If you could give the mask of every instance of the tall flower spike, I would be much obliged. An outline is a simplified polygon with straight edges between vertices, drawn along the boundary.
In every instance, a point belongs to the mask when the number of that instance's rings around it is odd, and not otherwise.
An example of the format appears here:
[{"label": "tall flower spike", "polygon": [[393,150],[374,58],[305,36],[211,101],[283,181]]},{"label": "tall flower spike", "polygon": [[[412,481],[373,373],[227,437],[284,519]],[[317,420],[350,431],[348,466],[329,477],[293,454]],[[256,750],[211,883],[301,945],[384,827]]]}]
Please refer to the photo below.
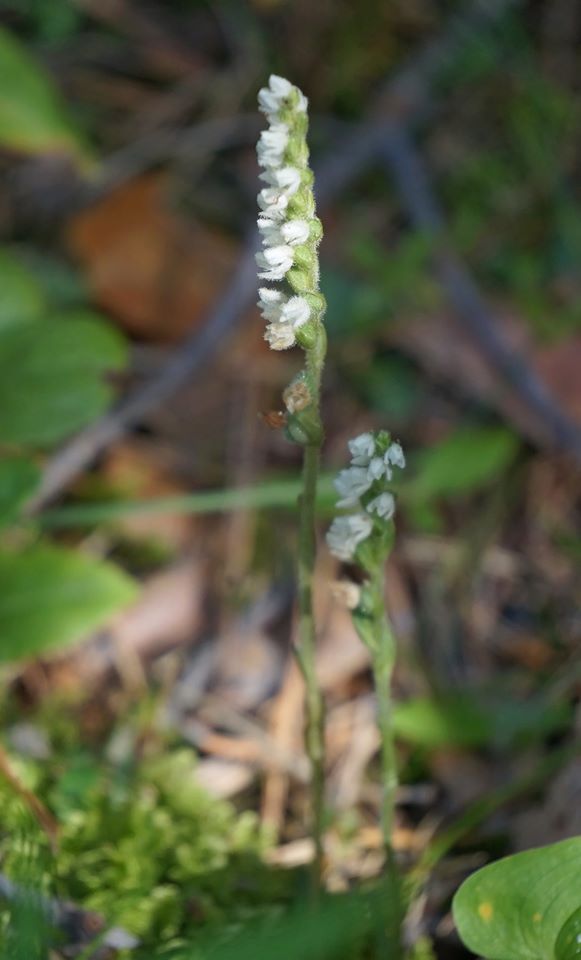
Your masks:
[{"label": "tall flower spike", "polygon": [[272,75],[267,86],[258,92],[259,107],[268,119],[269,127],[261,133],[257,148],[258,163],[264,169],[259,178],[267,185],[258,194],[259,213],[258,225],[263,247],[256,255],[259,278],[274,282],[284,282],[296,296],[286,296],[281,290],[280,311],[273,309],[274,300],[262,298],[258,301],[267,324],[265,338],[273,350],[282,350],[298,344],[307,349],[321,336],[321,322],[324,309],[324,300],[317,289],[319,272],[317,248],[322,232],[320,222],[315,215],[315,205],[306,139],[307,125],[307,100],[299,89],[284,78]]},{"label": "tall flower spike", "polygon": [[[298,584],[299,628],[295,652],[305,683],[305,744],[312,772],[312,831],[314,843],[313,880],[315,891],[320,889],[323,865],[325,747],[324,730],[324,701],[317,679],[315,622],[312,602],[314,567],[316,552],[315,513],[320,451],[323,439],[323,427],[320,412],[320,390],[326,347],[326,336],[322,321],[326,301],[319,291],[319,271],[317,247],[322,235],[321,225],[315,214],[313,175],[308,165],[306,97],[285,78],[273,75],[258,96],[259,106],[267,118],[270,128],[261,134],[257,149],[258,162],[262,170],[260,180],[267,185],[258,194],[259,215],[258,226],[263,248],[256,256],[260,277],[283,285],[279,287],[261,287],[258,304],[267,323],[265,338],[273,350],[284,350],[297,344],[305,351],[305,366],[282,394],[286,408],[285,431],[289,439],[303,445],[303,477],[299,511],[298,564]],[[349,544],[356,544],[374,522],[369,515],[363,515],[359,521],[349,521]],[[337,544],[345,540],[339,531]]]}]

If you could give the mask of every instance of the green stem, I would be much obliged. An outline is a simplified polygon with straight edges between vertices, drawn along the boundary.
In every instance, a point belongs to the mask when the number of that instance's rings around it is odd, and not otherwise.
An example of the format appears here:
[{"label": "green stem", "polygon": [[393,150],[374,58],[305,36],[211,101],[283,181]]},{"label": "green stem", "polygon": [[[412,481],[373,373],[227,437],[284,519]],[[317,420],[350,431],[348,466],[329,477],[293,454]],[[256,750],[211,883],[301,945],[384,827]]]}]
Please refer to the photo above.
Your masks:
[{"label": "green stem", "polygon": [[305,742],[311,768],[311,806],[312,830],[315,852],[313,863],[313,891],[316,895],[321,888],[324,852],[323,848],[325,761],[324,730],[324,703],[316,673],[316,631],[313,608],[313,578],[316,555],[316,503],[322,429],[320,425],[319,404],[320,385],[325,354],[324,331],[321,327],[321,337],[316,348],[306,351],[308,381],[313,399],[313,412],[319,425],[317,442],[308,443],[304,448],[303,473],[303,485],[299,503],[300,508],[298,574],[299,608],[299,638],[295,653],[304,678],[306,691],[306,717]]},{"label": "green stem", "polygon": [[393,838],[398,780],[397,763],[393,717],[392,678],[396,655],[396,640],[385,610],[383,588],[383,568],[381,564],[374,575],[371,584],[373,599],[374,621],[373,642],[369,645],[376,693],[378,725],[380,738],[382,794],[380,812],[381,824],[386,860],[386,877],[389,893],[387,901],[386,931],[392,958],[399,958],[402,953],[401,941],[402,903],[400,878],[393,848]]}]

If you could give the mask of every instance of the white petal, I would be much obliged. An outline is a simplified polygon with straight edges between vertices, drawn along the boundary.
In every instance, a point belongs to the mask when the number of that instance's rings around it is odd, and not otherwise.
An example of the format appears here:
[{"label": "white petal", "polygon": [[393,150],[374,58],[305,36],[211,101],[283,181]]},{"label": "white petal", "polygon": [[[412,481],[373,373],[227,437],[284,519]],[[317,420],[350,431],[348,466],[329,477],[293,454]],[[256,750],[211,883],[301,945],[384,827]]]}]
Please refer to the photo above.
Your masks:
[{"label": "white petal", "polygon": [[341,560],[347,561],[353,558],[358,544],[368,537],[371,532],[373,525],[371,520],[368,516],[360,514],[336,518],[331,525],[326,538],[331,552]]},{"label": "white petal", "polygon": [[380,479],[386,472],[387,468],[382,458],[380,457],[373,457],[370,462],[368,468],[368,477],[373,480]]},{"label": "white petal", "polygon": [[269,86],[274,95],[281,99],[289,96],[293,89],[293,85],[287,79],[275,74],[271,74],[269,78]]},{"label": "white petal", "polygon": [[367,466],[374,454],[375,448],[375,440],[372,432],[366,432],[349,441],[348,445],[352,458],[352,464],[358,466]]},{"label": "white petal", "polygon": [[281,227],[281,232],[285,242],[292,245],[305,243],[308,239],[309,235],[309,223],[305,220],[296,219],[288,221]]},{"label": "white petal", "polygon": [[294,346],[295,342],[294,330],[290,324],[278,323],[272,323],[267,326],[264,336],[272,349],[277,350],[284,350]]},{"label": "white petal", "polygon": [[378,516],[386,520],[392,519],[395,511],[395,501],[393,496],[390,492],[385,492],[372,500],[366,507],[367,511],[371,513],[377,513]]},{"label": "white petal", "polygon": [[363,467],[353,466],[340,472],[334,482],[335,487],[341,498],[337,504],[340,507],[348,507],[356,505],[360,497],[368,490],[372,483],[367,474],[367,469]]},{"label": "white petal", "polygon": [[291,323],[294,329],[296,329],[308,321],[311,312],[310,307],[306,299],[300,296],[292,296],[282,308],[281,317],[283,321]]},{"label": "white petal", "polygon": [[263,212],[263,217],[268,219],[279,220],[283,220],[285,215],[288,204],[288,198],[285,194],[278,191],[273,188],[265,188],[258,195],[258,202]]},{"label": "white petal", "polygon": [[401,445],[397,442],[393,442],[386,451],[385,458],[386,463],[390,464],[402,469],[406,466],[405,456]]}]

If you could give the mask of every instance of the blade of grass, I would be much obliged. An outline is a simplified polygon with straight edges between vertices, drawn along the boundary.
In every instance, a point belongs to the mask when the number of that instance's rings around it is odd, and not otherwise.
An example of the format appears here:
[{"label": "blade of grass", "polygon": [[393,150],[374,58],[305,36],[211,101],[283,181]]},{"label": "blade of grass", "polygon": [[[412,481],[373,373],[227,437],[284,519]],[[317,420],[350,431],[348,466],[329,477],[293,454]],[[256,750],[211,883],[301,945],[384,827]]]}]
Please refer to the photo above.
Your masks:
[{"label": "blade of grass", "polygon": [[[206,491],[185,495],[144,500],[124,500],[101,503],[76,504],[48,510],[35,519],[45,529],[61,529],[80,526],[90,526],[134,515],[201,514],[225,512],[243,509],[265,509],[275,507],[297,509],[297,499],[302,488],[300,479],[274,481],[251,487]],[[322,511],[330,507],[335,496],[332,484],[332,474],[321,477],[317,500],[317,508]]]}]

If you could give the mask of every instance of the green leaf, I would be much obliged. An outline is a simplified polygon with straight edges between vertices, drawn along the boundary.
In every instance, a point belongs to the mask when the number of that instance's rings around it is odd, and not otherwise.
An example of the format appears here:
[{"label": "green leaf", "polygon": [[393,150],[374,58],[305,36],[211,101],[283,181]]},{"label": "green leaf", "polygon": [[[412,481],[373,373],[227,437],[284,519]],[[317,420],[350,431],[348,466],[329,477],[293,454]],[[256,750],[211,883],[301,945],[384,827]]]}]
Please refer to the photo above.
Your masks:
[{"label": "green leaf", "polygon": [[425,499],[438,496],[471,492],[484,486],[500,475],[516,457],[519,444],[518,438],[510,431],[502,427],[482,427],[459,430],[441,443],[427,451],[416,460],[418,471],[417,477],[411,482],[410,496],[416,499]]},{"label": "green leaf", "polygon": [[36,489],[40,479],[40,470],[34,462],[25,458],[15,457],[0,461],[0,527],[5,526],[13,521],[17,517],[21,507]]},{"label": "green leaf", "polygon": [[89,155],[86,146],[68,118],[66,108],[50,76],[27,51],[12,33],[0,27],[0,143],[10,148],[28,153],[51,152],[65,152],[86,161]]},{"label": "green leaf", "polygon": [[39,319],[45,307],[44,294],[33,273],[23,265],[19,259],[6,249],[1,249],[0,254],[0,333],[9,327]]},{"label": "green leaf", "polygon": [[452,745],[467,747],[476,747],[490,744],[507,746],[514,742],[545,735],[566,726],[571,718],[571,710],[565,705],[551,705],[539,700],[520,702],[508,698],[489,697],[474,690],[470,695],[452,694],[438,699],[416,698],[397,705],[394,712],[394,724],[396,733],[401,739],[428,748]]},{"label": "green leaf", "polygon": [[453,913],[460,936],[470,950],[487,960],[555,960],[557,938],[565,923],[581,903],[581,838],[576,838],[511,856],[489,865],[474,874],[463,883],[453,900]]},{"label": "green leaf", "polygon": [[0,332],[0,442],[46,447],[60,440],[99,416],[108,406],[112,398],[112,389],[103,379],[104,372],[122,369],[126,361],[126,346],[120,334],[96,315],[85,311],[80,311],[54,322],[40,321]]},{"label": "green leaf", "polygon": [[578,960],[581,956],[581,905],[568,919],[560,930],[555,946],[555,960]]},{"label": "green leaf", "polygon": [[48,545],[40,545],[20,553],[0,550],[0,662],[9,662],[38,655],[67,645],[78,640],[102,624],[114,613],[133,599],[136,591],[133,581],[114,565],[85,556],[79,552]]}]

